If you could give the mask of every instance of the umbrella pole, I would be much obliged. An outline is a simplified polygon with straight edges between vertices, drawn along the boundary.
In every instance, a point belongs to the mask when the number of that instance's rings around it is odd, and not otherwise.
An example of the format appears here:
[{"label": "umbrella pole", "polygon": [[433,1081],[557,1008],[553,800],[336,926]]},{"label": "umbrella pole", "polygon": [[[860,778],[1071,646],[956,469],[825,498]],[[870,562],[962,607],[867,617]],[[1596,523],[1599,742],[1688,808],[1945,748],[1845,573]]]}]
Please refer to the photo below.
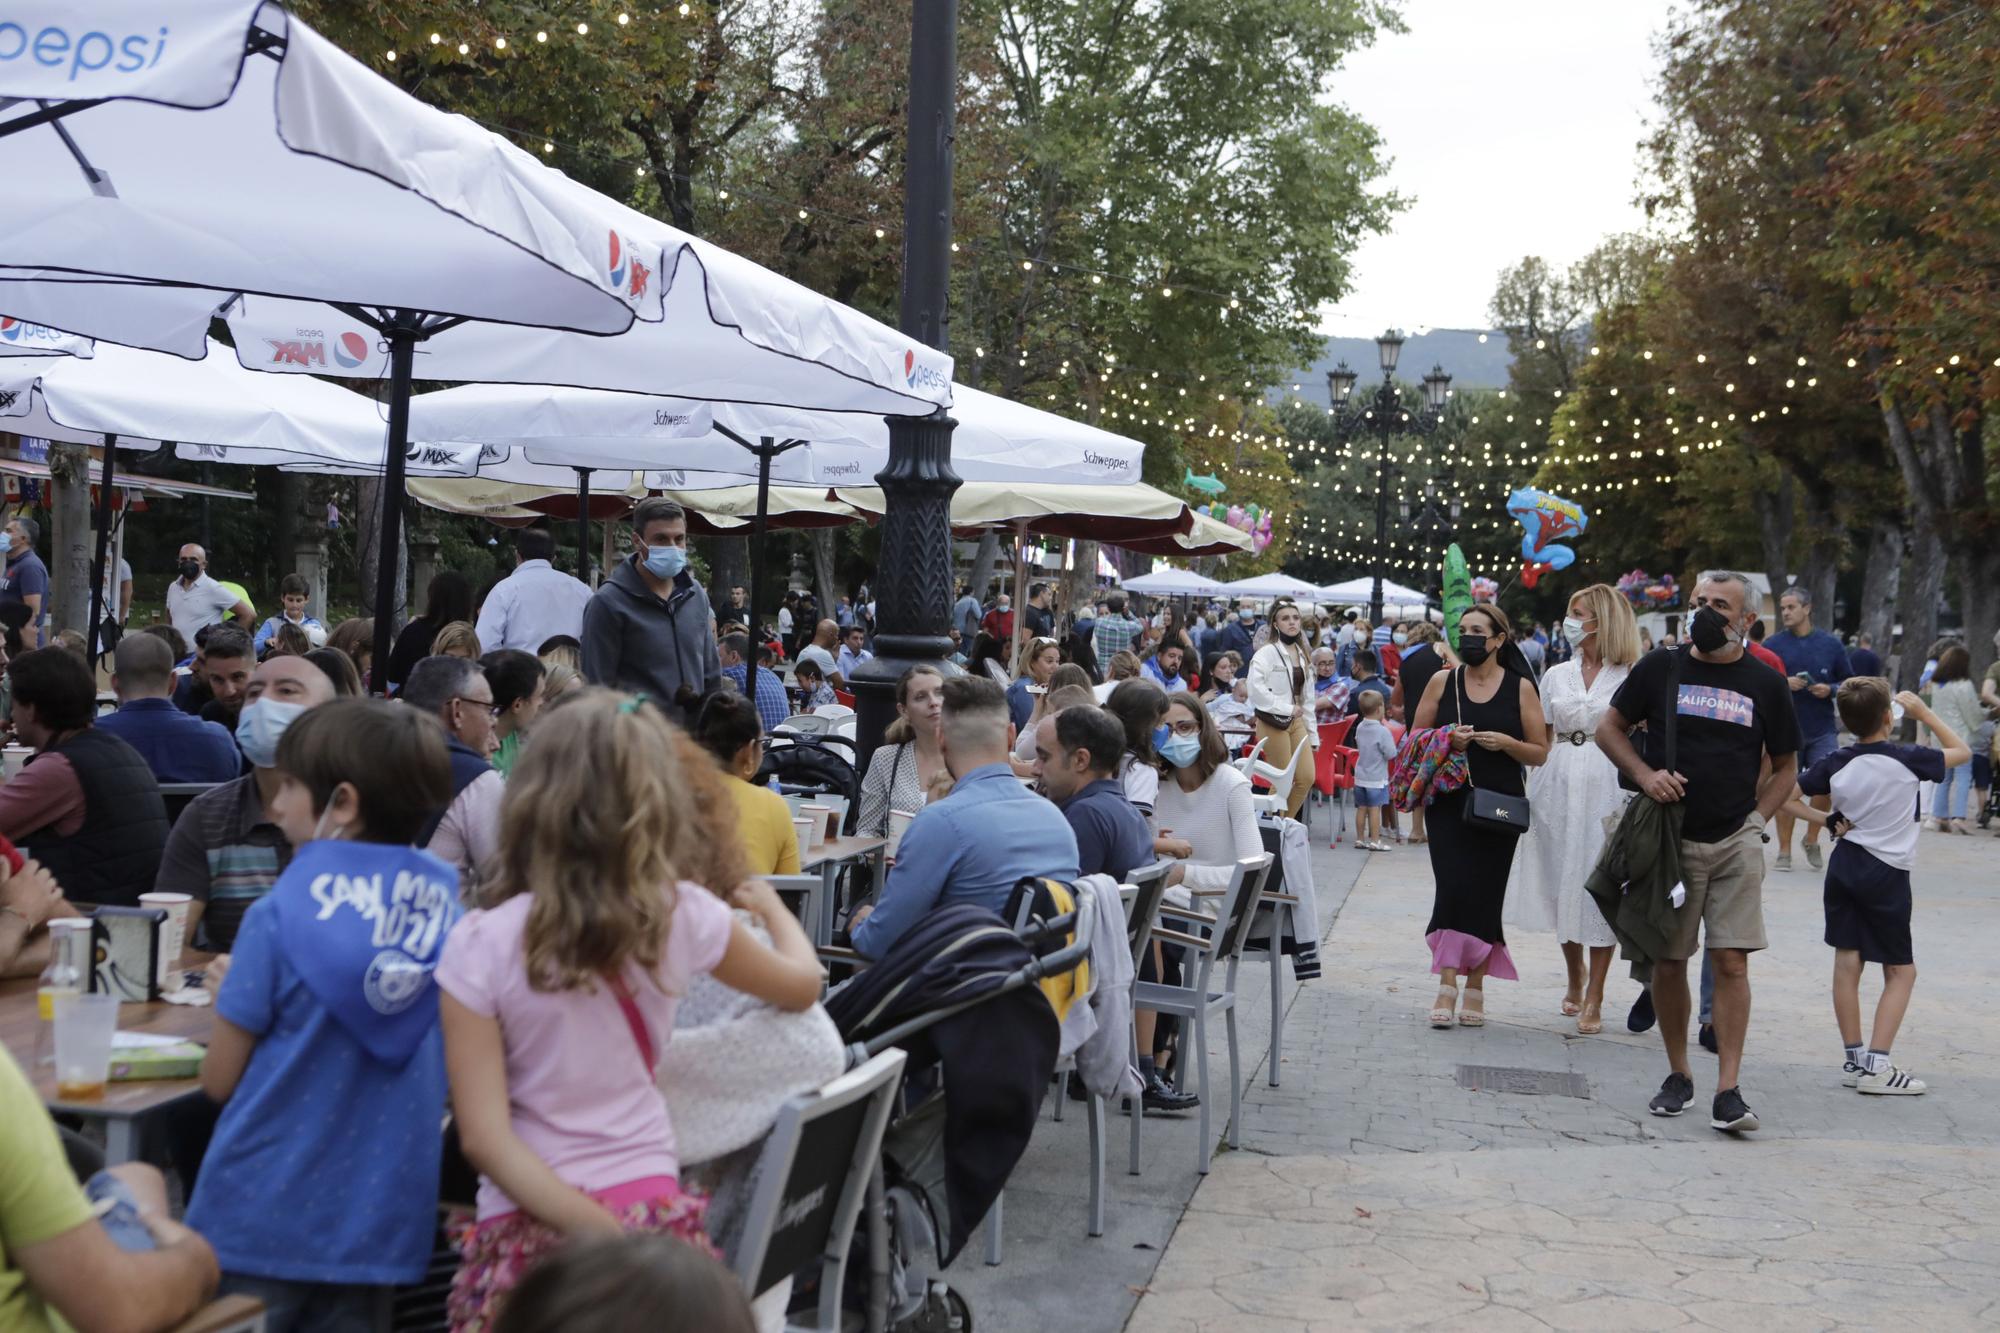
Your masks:
[{"label": "umbrella pole", "polygon": [[1026,577],[1026,546],[1028,525],[1026,520],[1021,520],[1016,527],[1016,575],[1013,599],[1013,638],[1010,659],[1018,675],[1020,667],[1020,650],[1025,637]]},{"label": "umbrella pole", "polygon": [[578,466],[575,470],[578,478],[577,578],[588,585],[590,575],[590,524],[589,509],[591,494],[591,479],[592,469]]},{"label": "umbrella pole", "polygon": [[109,542],[115,469],[116,435],[107,433],[104,437],[104,458],[100,483],[96,518],[87,639],[89,646],[88,658],[93,665],[98,662],[104,606],[104,586],[107,552]]},{"label": "umbrella pole", "polygon": [[388,434],[378,529],[378,563],[374,610],[374,644],[370,688],[386,696],[388,663],[394,642],[402,510],[406,485],[406,451],[408,446],[409,408],[415,346],[418,334],[409,316],[399,315],[383,328],[390,350],[390,388]]},{"label": "umbrella pole", "polygon": [[756,627],[762,589],[762,554],[767,524],[771,464],[775,451],[774,438],[765,436],[755,450],[758,462],[757,501],[753,530],[754,538],[749,554],[750,570],[749,604],[747,614],[746,694],[755,710],[757,705],[757,679],[762,638]]}]

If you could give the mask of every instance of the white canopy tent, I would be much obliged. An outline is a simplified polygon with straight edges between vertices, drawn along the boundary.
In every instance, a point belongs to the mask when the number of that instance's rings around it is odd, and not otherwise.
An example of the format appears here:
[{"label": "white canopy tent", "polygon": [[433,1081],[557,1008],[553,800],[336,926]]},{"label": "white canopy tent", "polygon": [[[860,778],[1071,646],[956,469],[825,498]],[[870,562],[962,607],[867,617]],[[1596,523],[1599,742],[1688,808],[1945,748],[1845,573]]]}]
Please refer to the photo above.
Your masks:
[{"label": "white canopy tent", "polygon": [[1182,569],[1167,569],[1122,580],[1120,585],[1125,591],[1149,595],[1176,596],[1227,596],[1231,586],[1190,571]]},{"label": "white canopy tent", "polygon": [[1240,597],[1263,599],[1286,597],[1309,603],[1318,599],[1319,588],[1312,583],[1275,571],[1268,573],[1237,580],[1224,585],[1225,591]]},{"label": "white canopy tent", "polygon": [[[8,244],[0,270],[0,311],[68,332],[201,358],[212,313],[227,310],[242,364],[257,369],[390,379],[382,540],[398,539],[410,385],[420,344],[428,378],[550,380],[863,412],[926,413],[950,402],[950,360],[861,315],[579,186],[473,122],[418,103],[266,0],[160,0],[134,35],[77,34],[75,0],[15,0],[8,27],[65,51],[64,60],[0,60],[0,179],[7,180]],[[394,560],[380,562],[378,653],[386,653],[397,592]]]},{"label": "white canopy tent", "polygon": [[[1345,603],[1367,605],[1373,598],[1373,578],[1356,578],[1318,589],[1317,599],[1323,602]],[[1422,607],[1428,603],[1423,592],[1384,579],[1382,590],[1385,606]]]}]

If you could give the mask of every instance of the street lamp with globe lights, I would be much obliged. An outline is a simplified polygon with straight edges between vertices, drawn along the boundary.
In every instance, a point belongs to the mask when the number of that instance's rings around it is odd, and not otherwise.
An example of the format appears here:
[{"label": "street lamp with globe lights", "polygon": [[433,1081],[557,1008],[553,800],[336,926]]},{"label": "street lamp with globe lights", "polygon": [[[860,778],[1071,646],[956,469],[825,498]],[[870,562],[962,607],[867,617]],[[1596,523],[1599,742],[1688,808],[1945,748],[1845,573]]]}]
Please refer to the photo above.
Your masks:
[{"label": "street lamp with globe lights", "polygon": [[1384,603],[1382,563],[1386,549],[1389,475],[1389,442],[1395,435],[1428,436],[1436,432],[1443,419],[1451,378],[1439,365],[1422,379],[1424,405],[1412,415],[1393,379],[1405,337],[1393,328],[1376,339],[1384,379],[1372,395],[1358,400],[1353,395],[1359,376],[1343,361],[1327,374],[1332,408],[1332,427],[1337,443],[1346,444],[1363,434],[1374,433],[1378,446],[1378,489],[1376,499],[1376,541],[1370,623],[1381,624]]}]

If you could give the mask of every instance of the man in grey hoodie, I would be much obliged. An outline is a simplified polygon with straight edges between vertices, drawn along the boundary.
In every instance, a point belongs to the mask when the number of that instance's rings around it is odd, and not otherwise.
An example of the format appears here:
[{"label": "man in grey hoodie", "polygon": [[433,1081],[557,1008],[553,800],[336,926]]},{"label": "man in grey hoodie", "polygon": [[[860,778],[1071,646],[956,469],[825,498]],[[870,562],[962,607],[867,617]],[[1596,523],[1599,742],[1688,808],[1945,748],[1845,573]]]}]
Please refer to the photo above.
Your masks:
[{"label": "man in grey hoodie", "polygon": [[633,554],[615,567],[584,610],[582,640],[583,675],[592,683],[645,693],[676,721],[689,722],[703,697],[723,687],[714,620],[708,595],[688,570],[686,514],[680,505],[660,496],[640,500],[633,514]]}]

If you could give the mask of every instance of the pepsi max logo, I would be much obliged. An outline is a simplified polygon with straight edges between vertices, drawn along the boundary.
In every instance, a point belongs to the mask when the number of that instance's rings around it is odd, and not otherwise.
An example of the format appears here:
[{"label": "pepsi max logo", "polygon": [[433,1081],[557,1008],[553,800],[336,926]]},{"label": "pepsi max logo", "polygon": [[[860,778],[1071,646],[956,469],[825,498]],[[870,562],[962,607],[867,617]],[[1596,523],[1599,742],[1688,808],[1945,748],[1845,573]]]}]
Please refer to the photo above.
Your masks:
[{"label": "pepsi max logo", "polygon": [[456,465],[459,461],[454,451],[448,448],[436,446],[414,446],[405,453],[406,461],[434,467],[447,467]]},{"label": "pepsi max logo", "polygon": [[55,343],[65,340],[69,335],[47,326],[27,322],[14,317],[0,316],[0,339],[10,343],[35,342]]},{"label": "pepsi max logo", "polygon": [[361,365],[367,358],[369,349],[366,340],[359,334],[352,332],[341,333],[335,342],[333,349],[334,358],[338,365],[345,368],[353,368]]},{"label": "pepsi max logo", "polygon": [[921,390],[936,390],[949,388],[949,380],[942,372],[926,364],[918,364],[914,350],[906,349],[904,371],[906,382],[910,388]]},{"label": "pepsi max logo", "polygon": [[1113,456],[1103,455],[1091,450],[1085,450],[1081,461],[1086,465],[1113,472],[1129,470],[1130,465],[1129,460]]},{"label": "pepsi max logo", "polygon": [[271,365],[327,366],[324,340],[300,339],[286,340],[265,338],[272,350]]},{"label": "pepsi max logo", "polygon": [[19,398],[19,391],[13,390],[0,390],[0,412],[11,408]]}]

